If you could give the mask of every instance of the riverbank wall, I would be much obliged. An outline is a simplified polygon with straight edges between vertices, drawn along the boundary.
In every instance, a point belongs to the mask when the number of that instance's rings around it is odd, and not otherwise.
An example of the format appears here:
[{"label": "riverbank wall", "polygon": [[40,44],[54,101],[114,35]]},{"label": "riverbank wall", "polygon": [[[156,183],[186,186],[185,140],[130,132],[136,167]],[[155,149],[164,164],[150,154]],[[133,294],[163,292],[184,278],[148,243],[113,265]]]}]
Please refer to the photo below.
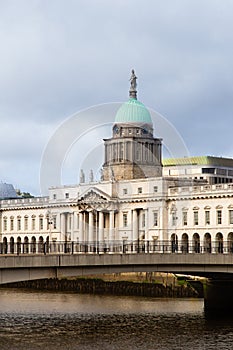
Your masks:
[{"label": "riverbank wall", "polygon": [[199,298],[203,297],[200,285],[202,283],[196,283],[197,287],[186,281],[179,285],[165,285],[161,283],[147,282],[123,281],[108,281],[98,278],[85,278],[63,279],[56,279],[53,278],[49,279],[45,279],[13,283],[2,285],[1,288],[18,288],[53,291],[70,291],[78,293],[99,294],[137,296],[155,297],[164,298]]}]

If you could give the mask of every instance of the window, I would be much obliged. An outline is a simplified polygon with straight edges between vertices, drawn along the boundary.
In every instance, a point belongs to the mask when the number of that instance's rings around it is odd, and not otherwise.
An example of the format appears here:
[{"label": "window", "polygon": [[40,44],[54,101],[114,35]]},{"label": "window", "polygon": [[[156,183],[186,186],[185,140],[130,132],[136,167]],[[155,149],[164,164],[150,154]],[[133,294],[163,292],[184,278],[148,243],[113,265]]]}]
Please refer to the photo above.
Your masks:
[{"label": "window", "polygon": [[57,197],[56,194],[53,194],[53,198],[55,201]]},{"label": "window", "polygon": [[21,229],[21,219],[19,216],[17,219],[17,230],[20,231]]},{"label": "window", "polygon": [[126,195],[128,193],[127,188],[124,188],[123,190],[123,194]]},{"label": "window", "polygon": [[198,225],[198,211],[194,211],[194,225]]},{"label": "window", "polygon": [[27,230],[28,230],[28,217],[25,217],[24,220],[24,229]]},{"label": "window", "polygon": [[128,223],[128,217],[127,213],[123,213],[123,226],[126,227],[127,227]]},{"label": "window", "polygon": [[69,197],[69,193],[65,193],[65,198],[68,199]]},{"label": "window", "polygon": [[205,212],[205,224],[208,225],[210,224],[210,212],[211,211],[207,210]]},{"label": "window", "polygon": [[183,225],[186,226],[187,224],[187,211],[183,211]]},{"label": "window", "polygon": [[217,224],[222,224],[222,210],[217,210]]},{"label": "window", "polygon": [[10,230],[13,231],[14,229],[14,219],[12,216],[10,219]]},{"label": "window", "polygon": [[229,210],[229,224],[233,224],[233,210]]},{"label": "window", "polygon": [[43,230],[43,217],[40,217],[39,220],[39,229],[42,230]]},{"label": "window", "polygon": [[7,218],[4,218],[3,225],[3,230],[6,231],[7,231]]},{"label": "window", "polygon": [[154,212],[154,219],[153,217],[154,221],[154,226],[158,226],[158,212]]},{"label": "window", "polygon": [[142,192],[142,187],[139,187],[138,190],[138,194],[141,194]]},{"label": "window", "polygon": [[158,186],[154,186],[154,191],[155,193],[158,192]]},{"label": "window", "polygon": [[57,227],[57,223],[56,216],[53,216],[53,228],[56,229]]},{"label": "window", "polygon": [[36,222],[35,223],[35,218],[33,215],[32,220],[32,230],[35,230]]},{"label": "window", "polygon": [[176,224],[177,217],[176,216],[176,212],[172,212],[172,226],[175,226]]}]

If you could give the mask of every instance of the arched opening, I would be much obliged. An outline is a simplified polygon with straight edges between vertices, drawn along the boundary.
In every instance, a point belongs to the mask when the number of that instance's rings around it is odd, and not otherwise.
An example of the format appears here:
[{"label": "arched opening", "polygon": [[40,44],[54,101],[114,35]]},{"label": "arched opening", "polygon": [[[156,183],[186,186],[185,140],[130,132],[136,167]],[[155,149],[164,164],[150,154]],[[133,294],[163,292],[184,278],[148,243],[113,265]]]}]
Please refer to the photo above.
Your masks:
[{"label": "arched opening", "polygon": [[44,240],[42,236],[40,236],[39,239],[38,248],[38,252],[41,253],[44,251],[44,246],[43,248],[44,243],[43,245],[44,241]]},{"label": "arched opening", "polygon": [[10,240],[10,253],[13,254],[14,254],[14,237],[11,237]]},{"label": "arched opening", "polygon": [[2,250],[3,254],[7,254],[7,239],[5,236],[3,239],[3,246]]},{"label": "arched opening", "polygon": [[27,236],[25,238],[24,236],[24,240],[23,251],[25,253],[29,253],[29,240]]},{"label": "arched opening", "polygon": [[21,238],[19,237],[17,237],[17,254],[20,254],[21,252]]},{"label": "arched opening", "polygon": [[209,253],[211,253],[212,249],[211,244],[211,235],[208,233],[207,232],[204,236],[204,252]]},{"label": "arched opening", "polygon": [[196,253],[200,253],[200,237],[198,233],[195,233],[193,236],[193,251]]},{"label": "arched opening", "polygon": [[185,232],[182,236],[181,241],[182,242],[181,245],[181,249],[182,253],[188,253],[189,251],[189,239],[187,234]]},{"label": "arched opening", "polygon": [[228,251],[229,253],[233,253],[233,232],[231,232],[228,234],[227,245]]},{"label": "arched opening", "polygon": [[223,237],[222,233],[218,232],[216,235],[216,252],[222,254],[223,252]]},{"label": "arched opening", "polygon": [[49,253],[49,236],[47,236],[46,239],[46,253]]},{"label": "arched opening", "polygon": [[178,251],[178,236],[176,234],[172,234],[171,237],[171,249],[172,253],[174,253]]},{"label": "arched opening", "polygon": [[31,253],[36,253],[36,239],[34,235],[31,239]]}]

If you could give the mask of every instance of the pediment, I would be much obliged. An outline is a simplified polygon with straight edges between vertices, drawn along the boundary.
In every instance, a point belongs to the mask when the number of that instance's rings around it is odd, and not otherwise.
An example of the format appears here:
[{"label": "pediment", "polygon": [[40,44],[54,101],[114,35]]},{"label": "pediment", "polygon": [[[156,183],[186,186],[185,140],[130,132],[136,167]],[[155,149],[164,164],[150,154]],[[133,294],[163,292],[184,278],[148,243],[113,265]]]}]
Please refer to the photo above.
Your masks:
[{"label": "pediment", "polygon": [[109,195],[104,192],[103,191],[91,188],[92,189],[89,189],[81,195],[79,199],[78,198],[78,203],[99,203],[109,202],[111,198],[110,197]]}]

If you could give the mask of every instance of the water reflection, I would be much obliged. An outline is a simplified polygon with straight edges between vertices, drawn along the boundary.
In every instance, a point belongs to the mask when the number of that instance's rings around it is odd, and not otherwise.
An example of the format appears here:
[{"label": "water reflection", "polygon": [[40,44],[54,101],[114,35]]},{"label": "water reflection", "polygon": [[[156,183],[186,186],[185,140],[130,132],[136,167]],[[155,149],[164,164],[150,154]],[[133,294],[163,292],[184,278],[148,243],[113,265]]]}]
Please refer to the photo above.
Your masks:
[{"label": "water reflection", "polygon": [[0,346],[2,350],[15,349],[19,350],[24,349],[54,349],[58,350],[62,349],[82,349],[87,350],[94,349],[125,349],[129,350],[134,349],[150,350],[159,349],[232,349],[233,337],[233,321],[217,320],[210,320],[205,318],[203,310],[203,300],[162,299],[82,295],[72,293],[44,292],[30,292],[15,290],[0,290],[0,304],[1,308],[0,317]]}]

